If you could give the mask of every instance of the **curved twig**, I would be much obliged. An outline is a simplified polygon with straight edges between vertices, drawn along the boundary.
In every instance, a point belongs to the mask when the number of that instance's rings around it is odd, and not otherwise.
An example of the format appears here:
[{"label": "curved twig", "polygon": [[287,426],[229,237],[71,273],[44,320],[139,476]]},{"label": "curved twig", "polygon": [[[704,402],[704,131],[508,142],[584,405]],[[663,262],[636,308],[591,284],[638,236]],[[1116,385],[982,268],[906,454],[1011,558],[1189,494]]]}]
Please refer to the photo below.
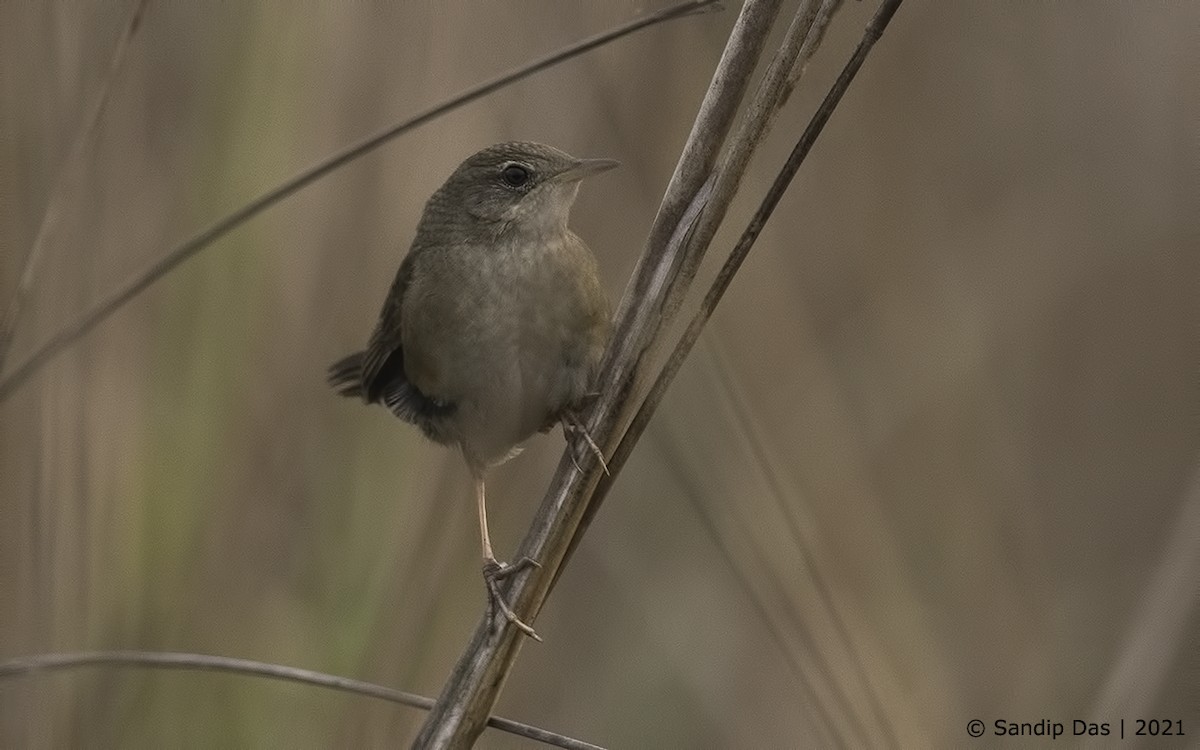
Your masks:
[{"label": "curved twig", "polygon": [[321,162],[257,198],[171,250],[120,288],[95,305],[71,324],[54,334],[8,374],[0,379],[0,401],[4,400],[56,355],[89,332],[96,326],[187,259],[266,209],[327,174],[377,148],[389,140],[464,105],[524,78],[634,32],[656,24],[718,7],[718,0],[689,0],[626,23],[572,45],[470,89],[432,108],[366,139]]},{"label": "curved twig", "polygon": [[[230,657],[180,652],[98,651],[94,652],[52,653],[22,657],[0,662],[0,679],[64,670],[101,666],[215,671],[270,678],[333,689],[379,699],[428,711],[435,703],[430,698],[354,679],[304,669]],[[512,720],[493,716],[488,718],[487,726],[569,750],[603,750],[599,746]]]}]

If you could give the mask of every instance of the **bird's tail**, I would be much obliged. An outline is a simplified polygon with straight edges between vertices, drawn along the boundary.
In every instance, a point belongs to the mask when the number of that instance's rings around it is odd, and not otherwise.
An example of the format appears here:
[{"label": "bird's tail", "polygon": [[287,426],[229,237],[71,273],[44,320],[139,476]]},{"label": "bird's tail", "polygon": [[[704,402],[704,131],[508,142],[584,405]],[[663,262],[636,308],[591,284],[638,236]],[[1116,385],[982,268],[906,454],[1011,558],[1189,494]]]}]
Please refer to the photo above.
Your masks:
[{"label": "bird's tail", "polygon": [[340,395],[358,398],[363,397],[362,378],[362,368],[365,352],[360,351],[343,358],[330,366],[328,370],[327,381]]}]

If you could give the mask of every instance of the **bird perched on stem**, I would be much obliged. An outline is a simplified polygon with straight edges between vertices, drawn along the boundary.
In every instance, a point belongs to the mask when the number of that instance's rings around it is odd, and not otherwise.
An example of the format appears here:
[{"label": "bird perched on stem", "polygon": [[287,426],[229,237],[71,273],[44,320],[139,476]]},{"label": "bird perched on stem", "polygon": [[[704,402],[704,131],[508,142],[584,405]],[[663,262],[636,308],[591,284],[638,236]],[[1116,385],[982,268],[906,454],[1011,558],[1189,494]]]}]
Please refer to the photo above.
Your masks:
[{"label": "bird perched on stem", "polygon": [[523,440],[560,422],[567,436],[593,451],[603,466],[603,456],[585,430],[579,412],[592,395],[592,383],[610,334],[610,307],[599,280],[594,255],[566,224],[581,179],[617,166],[608,159],[578,159],[550,146],[526,142],[495,144],[467,158],[427,202],[410,250],[401,264],[365,350],[352,354],[329,367],[329,383],[342,394],[382,404],[437,443],[459,446],[473,478],[482,541],[483,571],[490,603],[523,632],[540,640],[532,628],[516,616],[498,588],[498,581],[537,562],[528,558],[509,564],[496,560],[488,534],[484,481],[486,470],[514,456]]}]

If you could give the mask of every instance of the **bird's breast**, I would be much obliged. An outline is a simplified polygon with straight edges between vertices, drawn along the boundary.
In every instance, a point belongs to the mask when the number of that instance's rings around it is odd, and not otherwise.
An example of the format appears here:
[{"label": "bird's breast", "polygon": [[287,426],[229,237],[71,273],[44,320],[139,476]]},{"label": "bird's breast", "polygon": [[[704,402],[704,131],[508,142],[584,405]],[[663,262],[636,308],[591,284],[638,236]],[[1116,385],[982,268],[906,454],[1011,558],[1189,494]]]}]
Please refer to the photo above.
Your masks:
[{"label": "bird's breast", "polygon": [[557,238],[512,238],[487,246],[459,246],[437,255],[426,254],[407,291],[403,311],[405,362],[408,377],[424,394],[463,405],[460,429],[465,449],[475,442],[479,452],[504,454],[545,424],[548,418],[584,394],[601,356],[608,329],[608,310],[590,250],[569,232]]}]

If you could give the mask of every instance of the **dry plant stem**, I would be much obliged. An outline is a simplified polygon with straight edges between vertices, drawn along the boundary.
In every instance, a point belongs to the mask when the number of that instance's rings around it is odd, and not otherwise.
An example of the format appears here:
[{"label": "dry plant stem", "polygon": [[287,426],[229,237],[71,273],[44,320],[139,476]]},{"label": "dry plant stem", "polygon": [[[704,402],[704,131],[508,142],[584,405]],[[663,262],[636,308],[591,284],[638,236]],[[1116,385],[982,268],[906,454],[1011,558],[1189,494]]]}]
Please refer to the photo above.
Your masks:
[{"label": "dry plant stem", "polygon": [[751,102],[738,130],[725,151],[714,175],[712,194],[705,206],[701,219],[689,237],[686,249],[681,253],[680,268],[673,276],[662,314],[666,325],[673,320],[725,215],[740,185],[748,165],[759,145],[769,132],[777,115],[786,103],[809,61],[818,48],[835,13],[843,5],[843,0],[822,0],[818,9],[817,0],[803,0],[794,17]]},{"label": "dry plant stem", "polygon": [[18,283],[0,325],[0,373],[3,371],[25,300],[33,286],[37,265],[48,238],[57,223],[67,196],[76,188],[78,176],[82,169],[81,157],[94,144],[99,122],[107,106],[112,88],[122,69],[130,42],[140,28],[148,0],[140,0],[134,8],[124,32],[115,45],[107,73],[101,84],[100,92],[88,116],[85,120],[64,161],[33,241],[22,262]]},{"label": "dry plant stem", "polygon": [[[779,0],[748,0],[739,15],[649,236],[645,250],[627,290],[616,319],[614,335],[599,380],[603,390],[586,427],[600,447],[616,442],[618,426],[627,421],[636,405],[631,399],[645,354],[661,330],[660,311],[675,258],[705,197],[710,171],[742,99],[780,4]],[[413,745],[417,748],[467,748],[477,739],[521,647],[524,635],[504,621],[497,627],[485,618],[477,628]],[[601,472],[599,463],[590,456],[583,474],[574,467],[568,446],[543,502],[517,554],[538,560],[542,567],[513,577],[507,593],[510,604],[522,620],[532,622],[541,607],[587,506],[589,494]]]},{"label": "dry plant stem", "polygon": [[613,342],[607,353],[600,380],[608,389],[609,399],[601,399],[593,416],[603,422],[614,397],[619,402],[634,385],[634,374],[661,325],[659,319],[670,279],[697,219],[708,205],[712,186],[712,170],[728,133],[781,4],[780,0],[751,0],[744,5],[730,37],[648,235],[644,250],[625,292],[615,319]]},{"label": "dry plant stem", "polygon": [[[22,657],[0,662],[0,680],[48,672],[100,666],[115,667],[135,667],[224,672],[270,678],[344,691],[428,711],[434,702],[430,698],[369,683],[310,670],[229,657],[179,652],[100,651],[96,652],[52,653]],[[489,717],[489,727],[570,750],[603,750],[599,746],[518,722],[498,717]]]},{"label": "dry plant stem", "polygon": [[[832,14],[842,0],[825,0],[818,10],[816,0],[804,0],[798,9],[748,108],[747,114],[727,149],[710,184],[712,197],[703,204],[700,219],[689,234],[682,260],[669,290],[662,315],[665,326],[673,319],[729,206],[755,150],[765,137],[775,117],[786,101],[797,80],[797,73],[814,53],[823,34]],[[617,450],[622,465],[639,438],[662,395],[652,389],[647,399],[654,398],[648,412],[643,404]],[[620,466],[601,481],[593,495],[582,523],[568,551],[568,556],[573,552],[583,532],[598,511]],[[653,386],[664,391],[674,376],[673,370],[663,383],[663,374],[673,365],[669,361]],[[671,360],[678,359],[674,366],[676,372],[691,347],[681,353],[678,344]]]},{"label": "dry plant stem", "polygon": [[514,82],[634,32],[659,23],[719,7],[718,0],[690,0],[634,20],[608,31],[584,40],[471,89],[404,122],[393,126],[323,161],[264,194],[173,249],[42,344],[6,376],[0,377],[0,401],[4,400],[51,359],[187,259],[271,206],[329,173],[377,148],[389,140]]},{"label": "dry plant stem", "polygon": [[673,273],[662,313],[664,325],[669,325],[674,318],[715,234],[724,218],[754,153],[768,131],[791,88],[789,78],[804,46],[816,50],[805,42],[817,14],[817,0],[803,0],[798,8],[779,48],[772,59],[748,107],[739,127],[725,149],[714,173],[711,193],[704,205],[699,220],[679,255],[677,272]]},{"label": "dry plant stem", "polygon": [[[701,332],[797,171],[874,44],[880,37],[902,0],[885,0],[865,30],[863,38],[808,125],[747,227],[722,267],[696,313],[676,345],[609,461],[610,474],[600,477],[585,515],[568,550],[569,558],[645,429],[682,364],[691,351]],[[822,703],[815,706],[831,731],[835,726]],[[895,737],[891,725],[881,716],[891,746],[895,746]],[[811,694],[815,694],[808,680],[801,680]]]},{"label": "dry plant stem", "polygon": [[[728,257],[687,328],[680,338],[608,462],[611,474],[600,478],[593,494],[593,501],[579,528],[579,534],[585,531],[646,427],[670,385],[754,243],[826,123],[874,44],[880,37],[903,0],[885,0],[865,29],[862,39],[803,133],[752,219]],[[578,543],[573,542],[571,552]]]},{"label": "dry plant stem", "polygon": [[834,15],[843,5],[844,0],[822,0],[821,6],[813,22],[812,28],[806,39],[798,60],[791,74],[784,96],[789,96],[795,85],[802,76],[809,60],[824,38],[825,33]]}]

